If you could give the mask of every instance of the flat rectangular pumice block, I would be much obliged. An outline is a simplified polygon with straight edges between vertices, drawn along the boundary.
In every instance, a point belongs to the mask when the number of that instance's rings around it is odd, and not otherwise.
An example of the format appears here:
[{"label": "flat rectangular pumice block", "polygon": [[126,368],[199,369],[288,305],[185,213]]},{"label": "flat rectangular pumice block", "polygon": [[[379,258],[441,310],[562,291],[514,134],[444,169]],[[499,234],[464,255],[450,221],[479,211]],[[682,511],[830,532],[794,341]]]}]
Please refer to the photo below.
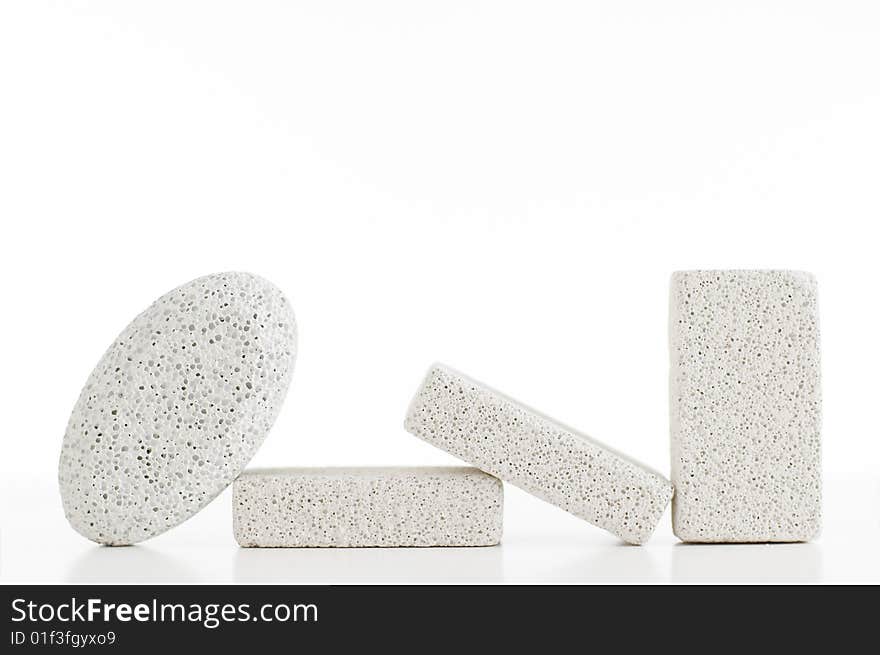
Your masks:
[{"label": "flat rectangular pumice block", "polygon": [[233,526],[236,540],[242,547],[424,547],[491,546],[499,543],[502,535],[503,491],[501,481],[477,469],[468,467],[340,467],[336,468],[293,468],[248,470],[235,481],[233,489]]},{"label": "flat rectangular pumice block", "polygon": [[672,495],[672,485],[661,475],[604,445],[561,424],[476,381],[442,365],[433,365],[411,404],[405,422],[405,428],[414,435],[464,460],[633,544],[643,544],[652,534]]},{"label": "flat rectangular pumice block", "polygon": [[670,410],[672,480],[676,490],[673,502],[673,530],[679,539],[689,542],[785,542],[810,540],[819,533],[821,522],[821,421],[820,356],[816,282],[812,275],[803,272],[764,270],[676,272],[671,281],[670,338]]}]

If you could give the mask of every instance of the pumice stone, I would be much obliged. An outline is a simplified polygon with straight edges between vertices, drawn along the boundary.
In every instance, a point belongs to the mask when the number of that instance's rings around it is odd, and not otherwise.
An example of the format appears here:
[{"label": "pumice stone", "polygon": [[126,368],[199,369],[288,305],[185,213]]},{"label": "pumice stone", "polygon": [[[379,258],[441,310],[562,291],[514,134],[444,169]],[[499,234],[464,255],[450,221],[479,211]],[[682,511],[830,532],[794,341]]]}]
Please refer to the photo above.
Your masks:
[{"label": "pumice stone", "polygon": [[672,495],[672,486],[661,475],[621,454],[445,366],[434,364],[411,403],[404,427],[414,435],[464,460],[633,544],[642,544],[651,536]]},{"label": "pumice stone", "polygon": [[503,491],[501,481],[477,469],[462,467],[414,467],[396,468],[366,467],[362,468],[294,468],[245,471],[233,484],[233,527],[236,540],[242,547],[407,547],[490,546],[499,543],[502,532]]},{"label": "pumice stone", "polygon": [[194,515],[230,484],[256,452],[278,414],[290,382],[296,354],[296,327],[291,307],[280,291],[265,279],[246,273],[220,273],[196,279],[162,296],[129,324],[109,347],[86,382],[66,427],[59,464],[59,484],[65,515],[75,531],[96,542],[111,545],[133,544],[162,533]]},{"label": "pumice stone", "polygon": [[679,539],[689,542],[776,542],[807,541],[819,534],[821,519],[821,472],[820,449],[821,412],[819,336],[816,281],[811,274],[792,271],[677,271],[671,279],[670,341],[671,469],[676,492],[673,501],[673,529]]}]

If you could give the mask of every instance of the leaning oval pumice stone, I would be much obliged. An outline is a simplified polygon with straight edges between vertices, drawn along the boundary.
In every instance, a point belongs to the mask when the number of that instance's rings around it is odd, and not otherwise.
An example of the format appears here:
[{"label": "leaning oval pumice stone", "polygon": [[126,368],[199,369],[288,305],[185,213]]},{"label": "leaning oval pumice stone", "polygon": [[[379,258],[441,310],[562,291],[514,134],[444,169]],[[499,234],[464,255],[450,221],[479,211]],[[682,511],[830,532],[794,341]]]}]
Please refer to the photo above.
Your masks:
[{"label": "leaning oval pumice stone", "polygon": [[109,545],[132,544],[156,536],[188,519],[210,502],[238,476],[264,440],[278,414],[289,386],[296,355],[296,325],[291,306],[277,287],[253,274],[230,272],[200,277],[162,296],[128,325],[109,347],[89,377],[72,412],[63,441],[59,465],[59,484],[65,515],[75,531],[96,542]]}]

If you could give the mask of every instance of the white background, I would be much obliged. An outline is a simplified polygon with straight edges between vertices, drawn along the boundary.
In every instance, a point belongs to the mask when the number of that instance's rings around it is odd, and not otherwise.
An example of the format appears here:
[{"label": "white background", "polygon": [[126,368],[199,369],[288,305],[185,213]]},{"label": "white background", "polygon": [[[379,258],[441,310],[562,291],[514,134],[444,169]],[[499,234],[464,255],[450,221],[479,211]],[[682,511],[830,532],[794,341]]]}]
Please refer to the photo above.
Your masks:
[{"label": "white background", "polygon": [[[880,537],[878,234],[880,211],[880,8],[875,2],[492,2],[479,0],[335,2],[12,2],[0,4],[0,220],[2,224],[2,459],[0,574],[4,580],[54,582],[98,580],[350,582],[371,581],[880,581],[872,544]],[[100,549],[68,529],[58,498],[54,470],[67,418],[85,378],[116,334],[156,297],[191,278],[220,270],[248,270],[272,279],[291,299],[300,325],[300,354],[288,402],[253,465],[446,464],[455,460],[403,432],[404,410],[430,362],[441,360],[655,467],[668,472],[667,345],[668,277],[673,269],[698,268],[799,268],[815,272],[820,284],[824,395],[825,531],[810,545],[697,547],[677,545],[666,517],[645,548],[623,548],[615,538],[508,486],[505,541],[501,548],[421,551],[241,551],[232,540],[228,491],[190,522],[137,548]]]}]

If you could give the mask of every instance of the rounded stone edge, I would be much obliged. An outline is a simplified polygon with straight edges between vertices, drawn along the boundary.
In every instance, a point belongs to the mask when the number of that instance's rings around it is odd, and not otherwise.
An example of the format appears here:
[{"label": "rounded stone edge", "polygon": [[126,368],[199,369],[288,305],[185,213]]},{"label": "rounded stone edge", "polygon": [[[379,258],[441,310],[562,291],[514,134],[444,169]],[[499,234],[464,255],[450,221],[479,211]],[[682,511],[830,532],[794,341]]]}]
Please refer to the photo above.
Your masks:
[{"label": "rounded stone edge", "polygon": [[59,453],[56,479],[62,511],[70,527],[78,534],[98,545],[110,547],[131,546],[160,536],[184,523],[200,512],[212,502],[236,481],[268,437],[279,415],[288,395],[298,355],[299,328],[292,305],[280,287],[263,276],[246,271],[227,270],[201,275],[176,286],[159,295],[146,307],[135,315],[115,336],[108,347],[104,350],[85,380],[70,413],[65,429],[65,438],[74,413],[90,381],[95,370],[113,349],[114,345],[129,329],[135,323],[161,300],[183,288],[205,279],[221,276],[245,276],[257,281],[263,286],[278,294],[287,310],[292,328],[292,337],[290,343],[291,356],[290,367],[285,384],[278,397],[277,406],[273,414],[269,417],[268,426],[262,438],[243,462],[238,472],[220,485],[218,490],[191,512],[176,523],[166,526],[162,530],[137,539],[122,539],[100,538],[82,529],[71,519],[62,493],[61,464],[63,457],[63,450]]}]

